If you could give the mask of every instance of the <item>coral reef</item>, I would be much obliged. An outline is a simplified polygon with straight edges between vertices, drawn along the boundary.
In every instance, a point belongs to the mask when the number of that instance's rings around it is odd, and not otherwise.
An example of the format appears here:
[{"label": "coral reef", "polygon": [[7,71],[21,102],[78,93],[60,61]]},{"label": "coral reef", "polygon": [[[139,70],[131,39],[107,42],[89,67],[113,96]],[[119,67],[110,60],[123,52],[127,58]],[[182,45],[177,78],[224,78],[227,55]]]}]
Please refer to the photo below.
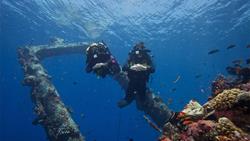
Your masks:
[{"label": "coral reef", "polygon": [[162,132],[162,136],[158,139],[161,141],[165,139],[172,140],[174,139],[178,139],[179,135],[179,131],[180,132],[178,128],[174,125],[169,122],[167,122],[164,126]]},{"label": "coral reef", "polygon": [[183,125],[188,125],[194,122],[199,120],[200,118],[201,120],[203,116],[204,118],[205,113],[204,109],[197,101],[191,100],[184,108],[181,112],[179,112],[176,118],[177,119],[181,121]]},{"label": "coral reef", "polygon": [[240,127],[247,132],[249,132],[250,118],[250,92],[245,91],[238,89],[234,88],[229,90],[224,90],[223,92],[219,94],[211,100],[206,103],[203,107],[204,107],[205,111],[209,112],[210,111],[214,111],[214,115],[218,118],[222,117],[226,117],[230,119],[232,121],[238,126]]},{"label": "coral reef", "polygon": [[221,93],[220,93],[215,97],[211,100],[209,101],[203,106],[205,110],[209,111],[214,110],[226,110],[232,108],[235,103],[237,103],[237,100],[238,96],[244,93],[244,91],[242,91],[239,89],[238,89],[232,88],[234,89],[225,90]]},{"label": "coral reef", "polygon": [[215,138],[219,141],[224,141],[225,139],[231,141],[249,141],[250,139],[249,135],[248,135],[243,131],[239,128],[234,125],[233,122],[231,122],[228,118],[224,117],[223,117],[219,119],[215,130],[216,130],[217,134],[218,134]]},{"label": "coral reef", "polygon": [[223,75],[219,75],[212,83],[212,94],[211,96],[213,97],[222,92],[223,90],[232,88],[232,82],[228,79],[226,79]]},{"label": "coral reef", "polygon": [[193,140],[204,140],[210,137],[211,137],[211,133],[214,129],[216,125],[213,121],[207,120],[200,120],[198,121],[188,125],[188,127],[186,133],[187,135],[192,137],[193,138],[195,139]]},{"label": "coral reef", "polygon": [[231,121],[227,118],[226,117],[222,117],[217,120],[219,121],[209,120],[199,120],[188,125],[187,125],[185,129],[182,129],[174,127],[174,125],[165,125],[168,127],[163,128],[163,135],[158,139],[161,141],[250,141],[250,137],[249,134],[248,134],[238,127]]},{"label": "coral reef", "polygon": [[210,99],[202,107],[197,101],[190,101],[178,115],[175,122],[171,123],[170,122],[166,123],[163,129],[162,135],[159,140],[162,141],[228,141],[250,141],[250,91],[249,72],[249,68],[240,68],[240,72],[233,75],[237,75],[237,79],[228,79],[221,75],[212,83],[212,94]]},{"label": "coral reef", "polygon": [[250,91],[250,82],[249,82],[245,84],[239,85],[239,87],[241,90]]}]

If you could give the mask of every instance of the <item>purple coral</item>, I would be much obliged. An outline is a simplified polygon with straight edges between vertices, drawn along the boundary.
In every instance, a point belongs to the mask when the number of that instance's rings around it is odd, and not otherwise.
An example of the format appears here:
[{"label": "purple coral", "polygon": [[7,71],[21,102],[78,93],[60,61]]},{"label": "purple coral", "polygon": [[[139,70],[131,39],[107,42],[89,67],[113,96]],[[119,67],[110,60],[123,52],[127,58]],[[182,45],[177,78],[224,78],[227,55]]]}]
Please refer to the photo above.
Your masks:
[{"label": "purple coral", "polygon": [[187,134],[190,136],[197,137],[199,137],[210,131],[215,128],[216,124],[212,121],[208,120],[200,120],[198,121],[193,123],[189,125],[188,126]]}]

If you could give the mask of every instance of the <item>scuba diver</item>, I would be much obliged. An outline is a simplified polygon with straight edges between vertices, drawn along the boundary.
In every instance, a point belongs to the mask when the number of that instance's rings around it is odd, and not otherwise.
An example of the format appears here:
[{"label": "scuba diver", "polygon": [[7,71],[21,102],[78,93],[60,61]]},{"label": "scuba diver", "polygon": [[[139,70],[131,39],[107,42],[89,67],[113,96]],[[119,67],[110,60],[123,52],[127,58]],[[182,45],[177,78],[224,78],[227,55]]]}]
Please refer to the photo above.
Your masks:
[{"label": "scuba diver", "polygon": [[122,71],[127,72],[128,80],[129,78],[128,86],[126,90],[126,97],[118,102],[118,107],[122,108],[128,105],[132,102],[134,98],[139,98],[139,101],[145,102],[146,95],[148,90],[147,89],[147,83],[149,80],[149,76],[152,72],[153,74],[155,70],[152,60],[152,56],[149,54],[150,50],[146,49],[143,43],[142,42],[135,45],[130,53],[129,52],[129,57],[126,64],[123,66]]},{"label": "scuba diver", "polygon": [[89,46],[86,50],[86,54],[87,58],[86,63],[86,72],[90,73],[91,72],[95,73],[99,76],[104,77],[108,75],[112,76],[114,80],[116,80],[125,91],[126,94],[124,98],[118,102],[118,107],[122,108],[128,105],[135,99],[138,109],[143,111],[147,114],[151,116],[151,118],[155,120],[158,125],[162,126],[168,121],[173,120],[175,114],[165,105],[160,97],[155,95],[147,86],[147,82],[149,81],[149,77],[151,73],[154,73],[155,69],[152,60],[152,56],[149,54],[151,50],[146,49],[143,43],[136,44],[130,52],[129,57],[126,64],[124,65],[122,71],[119,66],[119,65],[115,59],[111,54],[107,46],[102,42],[94,43]]},{"label": "scuba diver", "polygon": [[96,43],[92,43],[86,50],[86,54],[87,58],[86,61],[86,65],[87,65],[85,69],[87,73],[94,72],[96,75],[104,78],[106,75],[110,74],[112,75],[120,72],[121,71],[120,67],[118,63],[115,59],[110,52],[108,48],[104,42],[100,42]]}]

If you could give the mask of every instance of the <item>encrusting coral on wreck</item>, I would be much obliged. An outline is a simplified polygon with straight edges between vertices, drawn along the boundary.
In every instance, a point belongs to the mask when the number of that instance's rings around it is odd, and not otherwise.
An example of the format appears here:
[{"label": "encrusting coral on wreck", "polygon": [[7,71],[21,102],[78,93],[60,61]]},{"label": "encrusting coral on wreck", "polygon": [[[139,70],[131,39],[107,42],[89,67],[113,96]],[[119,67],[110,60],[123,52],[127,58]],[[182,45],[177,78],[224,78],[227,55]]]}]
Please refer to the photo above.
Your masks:
[{"label": "encrusting coral on wreck", "polygon": [[177,112],[176,121],[166,123],[162,131],[162,136],[158,139],[161,141],[250,141],[250,83],[249,76],[245,74],[249,74],[250,69],[241,68],[244,72],[244,74],[237,74],[235,75],[239,75],[236,80],[231,80],[221,75],[212,83],[212,97],[202,106],[196,101],[191,100],[184,108],[181,112]]},{"label": "encrusting coral on wreck", "polygon": [[215,97],[211,100],[209,101],[203,106],[205,110],[209,110],[207,111],[214,110],[224,110],[229,109],[233,107],[233,105],[237,103],[238,96],[239,96],[245,93],[246,92],[239,89],[233,88],[234,89],[225,90],[221,93],[220,93]]},{"label": "encrusting coral on wreck", "polygon": [[70,53],[80,52],[84,49],[86,45],[82,44],[66,44],[59,46],[55,45],[53,46],[44,46],[26,47],[18,49],[19,62],[23,68],[24,74],[24,78],[23,85],[31,87],[31,97],[34,104],[34,111],[37,116],[31,124],[37,125],[41,125],[45,129],[47,136],[48,140],[55,141],[84,141],[85,139],[83,135],[80,132],[79,126],[75,123],[71,116],[71,115],[66,106],[60,98],[59,94],[55,87],[51,81],[51,77],[42,65],[41,62],[43,59],[52,55],[59,55],[65,52]]},{"label": "encrusting coral on wreck", "polygon": [[[236,76],[236,79],[229,79],[221,75],[212,83],[212,92],[211,99],[206,103],[203,106],[197,102],[192,100],[190,102],[181,112],[174,112],[168,109],[168,108],[161,98],[150,91],[148,95],[150,102],[144,103],[137,103],[138,109],[143,111],[153,119],[156,125],[149,121],[148,117],[144,117],[151,126],[163,134],[162,135],[159,140],[162,141],[250,141],[250,86],[250,67],[230,67],[226,69],[231,74]],[[60,98],[59,94],[51,81],[51,77],[43,67],[41,61],[46,58],[59,55],[77,53],[82,53],[88,45],[87,43],[65,44],[59,43],[49,46],[45,45],[21,48],[18,51],[19,57],[19,61],[24,71],[24,79],[23,84],[32,87],[31,97],[35,105],[34,111],[38,117],[33,122],[34,126],[39,124],[43,126],[47,134],[49,140],[68,141],[81,141],[85,140],[81,134],[78,126],[71,117],[70,112]],[[128,81],[125,73],[121,73],[111,76],[125,89]]]},{"label": "encrusting coral on wreck", "polygon": [[225,78],[223,75],[219,75],[212,83],[212,95],[213,97],[222,92],[223,90],[232,88],[232,84],[230,80]]},{"label": "encrusting coral on wreck", "polygon": [[247,132],[249,132],[250,118],[250,102],[250,93],[249,91],[245,91],[238,89],[233,88],[233,89],[228,90],[224,90],[223,92],[219,94],[211,100],[206,103],[203,107],[204,107],[205,111],[209,112],[210,111],[214,111],[214,116],[216,116],[218,118],[222,117],[226,117],[230,119],[232,121],[238,126]]},{"label": "encrusting coral on wreck", "polygon": [[227,118],[226,117],[222,117],[217,120],[219,121],[211,120],[199,120],[195,122],[193,122],[187,125],[182,129],[174,127],[168,123],[167,128],[166,126],[163,130],[163,134],[159,139],[159,141],[250,141],[250,137],[249,134],[248,134],[238,127],[231,121]]},{"label": "encrusting coral on wreck", "polygon": [[249,141],[250,139],[249,135],[248,135],[242,130],[234,125],[235,124],[228,119],[229,118],[223,117],[219,119],[216,127],[216,130],[218,134],[215,138],[219,141],[224,141],[226,139],[230,141]]},{"label": "encrusting coral on wreck", "polygon": [[188,125],[187,124],[187,128],[186,132],[182,132],[180,135],[180,140],[185,140],[189,141],[196,140],[202,140],[206,141],[207,140],[211,140],[212,137],[213,139],[214,134],[216,134],[215,130],[214,130],[216,126],[216,123],[210,120],[199,120],[196,122],[194,122]]},{"label": "encrusting coral on wreck", "polygon": [[250,91],[250,82],[248,82],[248,83],[240,85],[239,88],[246,91]]}]

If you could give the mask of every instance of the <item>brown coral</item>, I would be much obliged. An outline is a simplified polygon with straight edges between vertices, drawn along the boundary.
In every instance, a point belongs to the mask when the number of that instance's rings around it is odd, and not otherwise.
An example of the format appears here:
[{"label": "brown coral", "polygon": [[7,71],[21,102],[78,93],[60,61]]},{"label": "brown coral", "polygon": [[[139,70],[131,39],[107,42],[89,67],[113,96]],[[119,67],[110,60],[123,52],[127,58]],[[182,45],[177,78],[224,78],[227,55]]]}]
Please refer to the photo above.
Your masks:
[{"label": "brown coral", "polygon": [[209,101],[203,106],[206,112],[210,112],[213,111],[214,115],[218,118],[222,117],[226,117],[230,119],[235,124],[246,132],[250,133],[249,132],[249,128],[250,120],[249,122],[250,112],[249,114],[250,108],[250,92],[233,88],[235,89],[227,90],[226,90],[219,94],[213,99]]},{"label": "brown coral", "polygon": [[218,141],[232,141],[229,137],[225,136],[218,135],[218,137],[217,135],[215,139]]},{"label": "brown coral", "polygon": [[217,110],[226,110],[232,108],[232,107],[237,101],[237,97],[243,93],[245,91],[239,90],[241,89],[237,89],[233,88],[235,89],[225,90],[221,93],[216,96],[216,97],[209,101],[202,107],[206,108],[204,109],[208,111]]},{"label": "brown coral", "polygon": [[239,128],[234,125],[233,122],[231,122],[228,118],[224,117],[223,117],[218,120],[218,123],[216,127],[216,131],[218,132],[218,136],[216,136],[216,139],[219,141],[226,141],[224,140],[233,141],[249,141],[250,139],[245,132],[244,132]]}]

